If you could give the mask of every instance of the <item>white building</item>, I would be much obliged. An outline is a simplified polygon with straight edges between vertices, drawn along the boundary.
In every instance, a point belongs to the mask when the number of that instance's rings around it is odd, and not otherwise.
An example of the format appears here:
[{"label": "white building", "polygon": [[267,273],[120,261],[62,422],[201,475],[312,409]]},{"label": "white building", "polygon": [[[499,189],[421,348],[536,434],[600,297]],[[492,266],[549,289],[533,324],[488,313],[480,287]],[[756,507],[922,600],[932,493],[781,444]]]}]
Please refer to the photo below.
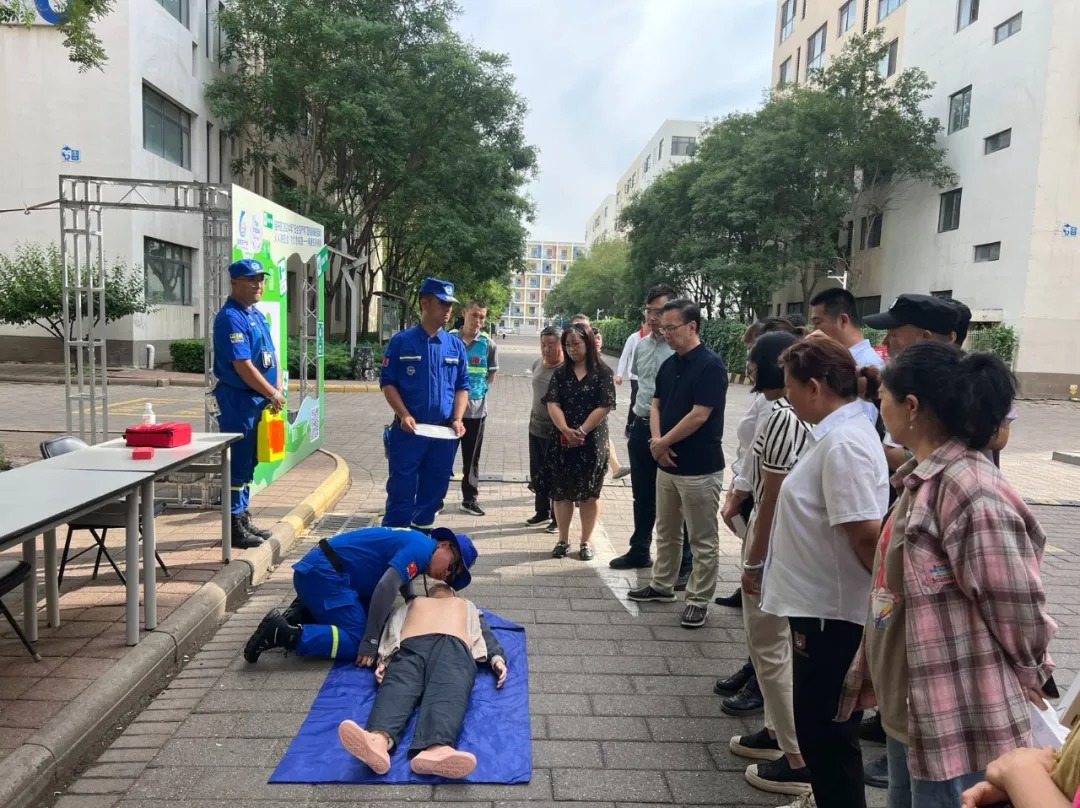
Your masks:
[{"label": "white building", "polygon": [[[854,234],[861,277],[853,291],[867,314],[885,307],[901,292],[931,293],[963,300],[972,310],[974,324],[1006,323],[1018,331],[1020,343],[1015,367],[1026,395],[1066,396],[1070,384],[1080,382],[1080,292],[1076,291],[1080,270],[1080,139],[1076,130],[1080,114],[1080,41],[1080,3],[1068,0],[901,0],[837,3],[830,0],[779,0],[772,80],[805,81],[807,65],[833,58],[849,34],[882,24],[893,47],[886,70],[921,67],[936,85],[924,110],[944,123],[940,141],[959,180],[955,188],[916,187],[890,205],[877,232]],[[777,313],[802,310],[801,292],[786,288],[774,299]]]},{"label": "white building", "polygon": [[670,167],[683,161],[692,154],[705,123],[697,121],[667,119],[660,127],[618,180],[613,194],[609,194],[586,223],[585,238],[587,247],[600,238],[621,237],[615,226],[616,218],[632,197],[649,186],[660,173]]},{"label": "white building", "polygon": [[526,245],[526,271],[519,274],[515,273],[511,280],[511,300],[500,322],[500,327],[519,334],[535,335],[551,322],[544,311],[544,301],[548,292],[563,278],[573,262],[585,251],[585,245],[579,242],[543,241],[528,241]]}]

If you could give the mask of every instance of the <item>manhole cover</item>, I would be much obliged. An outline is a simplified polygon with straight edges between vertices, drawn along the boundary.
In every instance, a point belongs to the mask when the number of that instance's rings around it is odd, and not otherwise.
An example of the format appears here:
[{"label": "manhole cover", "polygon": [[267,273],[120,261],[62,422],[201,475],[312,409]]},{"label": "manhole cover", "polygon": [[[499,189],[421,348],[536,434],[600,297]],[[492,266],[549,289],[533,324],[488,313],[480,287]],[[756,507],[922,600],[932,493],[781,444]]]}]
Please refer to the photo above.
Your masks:
[{"label": "manhole cover", "polygon": [[325,515],[313,526],[308,535],[315,539],[328,538],[349,531],[373,526],[376,516],[368,514],[330,514]]}]

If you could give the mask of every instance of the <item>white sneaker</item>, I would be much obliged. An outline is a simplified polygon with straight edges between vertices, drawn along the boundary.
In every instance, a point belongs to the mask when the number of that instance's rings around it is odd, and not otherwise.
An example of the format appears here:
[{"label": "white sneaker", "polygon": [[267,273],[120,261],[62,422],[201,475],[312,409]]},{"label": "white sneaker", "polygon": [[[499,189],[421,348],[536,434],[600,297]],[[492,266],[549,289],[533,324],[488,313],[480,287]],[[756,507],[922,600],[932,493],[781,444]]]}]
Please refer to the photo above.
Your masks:
[{"label": "white sneaker", "polygon": [[812,791],[799,797],[794,802],[779,808],[818,808]]}]

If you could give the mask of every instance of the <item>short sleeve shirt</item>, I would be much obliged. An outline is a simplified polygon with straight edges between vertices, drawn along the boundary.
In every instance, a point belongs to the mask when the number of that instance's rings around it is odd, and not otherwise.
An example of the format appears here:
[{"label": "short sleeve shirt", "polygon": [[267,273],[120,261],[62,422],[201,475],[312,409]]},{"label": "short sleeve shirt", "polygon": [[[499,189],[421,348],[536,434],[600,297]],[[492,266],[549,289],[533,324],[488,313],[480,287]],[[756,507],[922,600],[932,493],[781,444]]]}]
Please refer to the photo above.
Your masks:
[{"label": "short sleeve shirt", "polygon": [[677,464],[674,468],[664,468],[665,472],[683,476],[697,476],[717,473],[725,468],[722,446],[725,407],[728,382],[726,370],[720,357],[703,343],[681,356],[675,354],[664,361],[657,374],[654,398],[659,400],[660,434],[665,435],[697,405],[711,407],[711,412],[706,421],[693,433],[671,447]]},{"label": "short sleeve shirt", "polygon": [[467,351],[462,340],[440,329],[435,335],[429,335],[419,324],[392,336],[384,354],[380,376],[380,386],[394,386],[398,391],[407,410],[419,423],[444,424],[450,419],[456,391],[470,389],[467,367]]},{"label": "short sleeve shirt", "polygon": [[768,417],[756,432],[750,452],[754,461],[751,471],[755,501],[760,503],[763,497],[764,481],[763,471],[785,476],[793,469],[808,440],[808,427],[796,414],[786,398],[782,398],[774,402]]},{"label": "short sleeve shirt", "polygon": [[278,377],[278,359],[270,331],[270,326],[264,314],[256,307],[246,308],[230,297],[216,315],[213,328],[214,376],[222,384],[238,390],[256,393],[240,377],[232,363],[237,360],[250,360],[271,386],[277,387]]},{"label": "short sleeve shirt", "polygon": [[[418,531],[379,527],[371,527],[340,534],[328,540],[343,566],[343,573],[348,576],[350,587],[363,599],[369,598],[388,568],[394,568],[405,585],[426,569],[437,546],[436,540]],[[293,568],[298,571],[314,568],[332,571],[332,566],[321,549],[317,545],[303,557]]]}]

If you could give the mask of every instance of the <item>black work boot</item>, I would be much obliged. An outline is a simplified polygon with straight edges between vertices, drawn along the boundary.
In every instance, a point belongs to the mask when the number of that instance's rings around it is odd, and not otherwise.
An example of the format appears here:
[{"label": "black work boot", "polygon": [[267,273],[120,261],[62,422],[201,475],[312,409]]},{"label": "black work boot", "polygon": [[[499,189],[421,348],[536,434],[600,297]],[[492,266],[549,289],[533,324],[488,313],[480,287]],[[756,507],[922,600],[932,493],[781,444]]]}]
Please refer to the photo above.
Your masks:
[{"label": "black work boot", "polygon": [[732,696],[738,693],[754,676],[754,670],[752,662],[748,661],[736,673],[724,679],[718,679],[714,685],[714,693],[724,696]]},{"label": "black work boot", "polygon": [[244,549],[257,547],[263,543],[263,539],[249,530],[246,524],[242,514],[233,513],[231,519],[231,546],[235,548]]},{"label": "black work boot", "polygon": [[266,614],[255,631],[245,645],[244,652],[245,661],[255,664],[262,652],[276,648],[282,648],[286,650],[295,650],[300,637],[301,630],[298,626],[290,625],[279,610],[275,609]]},{"label": "black work boot", "polygon": [[270,530],[261,529],[256,526],[249,510],[244,510],[241,515],[247,529],[251,533],[263,540],[267,540],[271,538],[272,534]]},{"label": "black work boot", "polygon": [[283,613],[283,617],[289,625],[297,626],[309,623],[314,622],[314,618],[300,598],[296,597]]},{"label": "black work boot", "polygon": [[764,701],[755,675],[734,695],[726,697],[721,703],[721,711],[728,715],[737,716],[744,716],[760,714],[764,712]]}]

